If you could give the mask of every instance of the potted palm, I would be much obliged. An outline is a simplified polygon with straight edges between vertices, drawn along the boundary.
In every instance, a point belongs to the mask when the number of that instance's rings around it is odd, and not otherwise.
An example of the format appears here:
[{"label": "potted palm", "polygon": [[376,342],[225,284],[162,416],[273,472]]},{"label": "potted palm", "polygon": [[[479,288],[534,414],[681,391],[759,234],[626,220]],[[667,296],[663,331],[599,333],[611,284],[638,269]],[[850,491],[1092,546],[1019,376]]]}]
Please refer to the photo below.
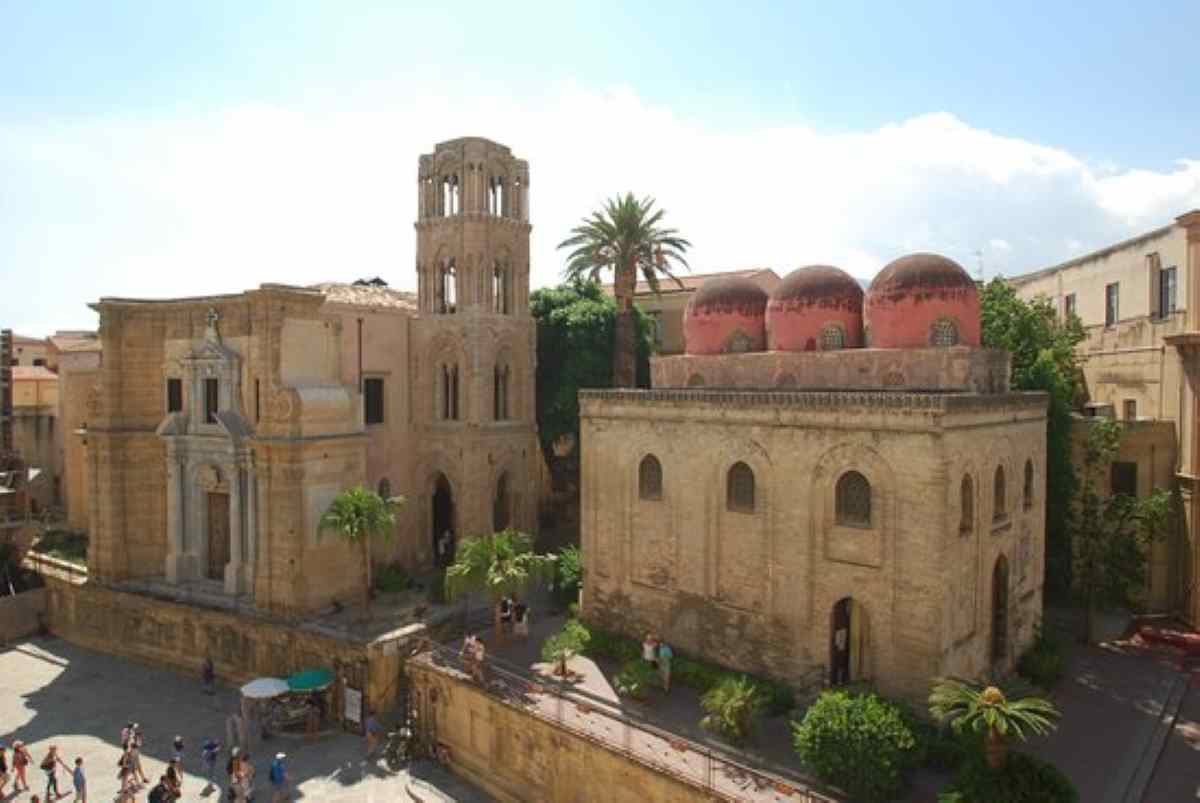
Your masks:
[{"label": "potted palm", "polygon": [[500,601],[506,596],[525,591],[534,581],[552,579],[556,560],[555,556],[534,553],[532,536],[510,528],[492,534],[466,538],[458,546],[454,561],[445,572],[445,585],[447,600],[452,601],[469,592],[478,591],[488,595],[493,613],[494,631],[498,640],[504,641],[501,625]]},{"label": "potted palm", "polygon": [[985,761],[993,771],[1003,767],[1007,759],[1009,740],[1014,737],[1024,741],[1030,733],[1041,735],[1055,729],[1060,713],[1050,701],[1031,694],[1032,688],[1020,681],[1012,681],[1003,688],[958,678],[939,678],[934,681],[929,700],[930,713],[940,721],[948,721],[957,733],[966,730],[984,734]]},{"label": "potted palm", "polygon": [[407,502],[403,497],[392,497],[385,499],[374,491],[363,487],[355,487],[338,494],[319,520],[318,539],[324,532],[333,531],[352,548],[361,548],[363,571],[362,595],[363,620],[371,620],[372,567],[370,549],[370,540],[391,540],[395,527],[395,512]]}]

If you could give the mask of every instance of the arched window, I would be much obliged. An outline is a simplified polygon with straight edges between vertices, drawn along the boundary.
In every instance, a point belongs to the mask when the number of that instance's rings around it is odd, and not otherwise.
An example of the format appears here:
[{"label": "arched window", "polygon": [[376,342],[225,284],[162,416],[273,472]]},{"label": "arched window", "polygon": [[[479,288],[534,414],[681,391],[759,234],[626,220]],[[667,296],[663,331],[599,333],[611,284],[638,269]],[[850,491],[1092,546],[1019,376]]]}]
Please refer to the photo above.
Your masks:
[{"label": "arched window", "polygon": [[858,527],[871,527],[871,488],[867,479],[858,471],[848,471],[839,478],[835,487],[835,515],[837,524]]},{"label": "arched window", "polygon": [[993,520],[998,521],[1006,517],[1006,480],[1003,466],[998,466],[995,473],[994,480],[994,495]]},{"label": "arched window", "polygon": [[950,347],[958,345],[959,340],[958,328],[955,322],[949,319],[943,318],[934,322],[931,328],[930,335],[930,345],[934,347]]},{"label": "arched window", "polygon": [[439,417],[443,420],[458,420],[460,411],[459,396],[459,372],[457,364],[441,364],[438,388],[440,396],[438,403]]},{"label": "arched window", "polygon": [[390,499],[392,495],[391,490],[390,481],[385,477],[380,480],[378,484],[378,495],[385,500]]},{"label": "arched window", "polygon": [[504,179],[500,177],[492,177],[489,182],[488,204],[489,208],[489,213],[495,216],[504,216]]},{"label": "arched window", "polygon": [[510,305],[509,274],[506,268],[500,261],[496,260],[493,267],[492,286],[492,294],[493,312],[497,314],[510,314]]},{"label": "arched window", "polygon": [[461,210],[459,178],[455,173],[447,176],[443,177],[442,186],[442,196],[441,201],[442,215],[446,216],[457,215]]},{"label": "arched window", "polygon": [[728,473],[727,482],[727,509],[731,511],[753,513],[755,508],[755,480],[752,470],[744,462],[738,462],[732,466]]},{"label": "arched window", "polygon": [[1034,494],[1034,471],[1031,460],[1027,460],[1025,465],[1024,474],[1023,499],[1023,505],[1026,510],[1033,508]]},{"label": "arched window", "polygon": [[493,509],[493,532],[499,532],[510,526],[511,521],[510,504],[510,495],[508,485],[507,471],[500,475],[497,481]]},{"label": "arched window", "polygon": [[661,464],[654,455],[646,455],[639,465],[639,498],[643,500],[661,500],[662,496],[663,477]]},{"label": "arched window", "polygon": [[506,420],[510,417],[509,400],[510,370],[507,365],[497,365],[494,369],[494,421]]},{"label": "arched window", "polygon": [[826,351],[837,350],[841,350],[845,348],[845,333],[841,326],[836,324],[828,324],[822,329],[821,338],[821,350]]},{"label": "arched window", "polygon": [[969,475],[964,475],[961,482],[960,491],[960,534],[965,535],[969,534],[973,531],[974,517],[974,498],[973,481]]},{"label": "arched window", "polygon": [[436,267],[436,280],[434,285],[435,299],[435,312],[445,314],[454,313],[456,309],[456,263],[454,258],[446,258]]},{"label": "arched window", "polygon": [[1008,583],[1009,575],[1007,559],[1002,555],[997,558],[992,577],[992,640],[991,649],[993,662],[999,661],[1007,657],[1008,635]]}]

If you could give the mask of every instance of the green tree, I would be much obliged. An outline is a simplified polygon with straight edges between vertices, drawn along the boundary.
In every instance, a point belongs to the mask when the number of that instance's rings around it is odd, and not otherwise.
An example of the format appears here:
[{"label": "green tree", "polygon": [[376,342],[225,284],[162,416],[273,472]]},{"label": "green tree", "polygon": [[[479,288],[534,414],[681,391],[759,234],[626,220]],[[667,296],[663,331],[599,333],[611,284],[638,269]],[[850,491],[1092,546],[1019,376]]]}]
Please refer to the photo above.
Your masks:
[{"label": "green tree", "polygon": [[500,601],[504,596],[525,591],[532,582],[553,578],[556,561],[555,556],[534,553],[532,536],[510,528],[492,534],[465,538],[458,546],[454,561],[447,569],[445,575],[446,596],[451,602],[467,592],[478,591],[488,594],[494,618],[494,630],[499,641],[503,638],[500,623]]},{"label": "green tree", "polygon": [[332,530],[352,547],[361,547],[364,576],[362,587],[363,616],[367,620],[371,619],[372,568],[370,552],[370,543],[372,539],[387,541],[393,537],[395,525],[395,512],[405,504],[406,500],[399,496],[385,499],[374,491],[359,486],[342,492],[332,502],[319,521],[318,537],[326,531]]},{"label": "green tree", "polygon": [[559,632],[546,639],[542,647],[542,659],[554,664],[554,673],[562,677],[567,677],[567,663],[573,657],[585,651],[590,640],[590,633],[586,627],[575,618],[569,618]]},{"label": "green tree", "polygon": [[1066,597],[1071,590],[1070,500],[1077,490],[1077,479],[1072,460],[1071,428],[1072,412],[1084,395],[1083,381],[1075,350],[1085,337],[1081,323],[1075,315],[1062,319],[1047,298],[1038,298],[1028,301],[1019,298],[1011,284],[997,277],[981,291],[982,344],[987,347],[1007,350],[1012,356],[1011,386],[1016,390],[1040,390],[1049,393],[1047,432],[1046,509],[1046,574],[1050,592],[1059,597]]},{"label": "green tree", "polygon": [[634,387],[636,379],[636,344],[637,322],[634,310],[634,295],[639,274],[658,292],[660,274],[682,285],[672,272],[679,266],[688,268],[685,253],[691,244],[674,230],[661,225],[666,210],[654,209],[655,201],[651,198],[636,199],[631,192],[607,201],[602,209],[585,218],[558,247],[570,249],[564,273],[569,280],[588,279],[595,282],[605,270],[612,270],[617,311],[615,323],[612,378],[616,387]]},{"label": "green tree", "polygon": [[1083,457],[1082,480],[1077,498],[1072,535],[1075,587],[1085,611],[1083,640],[1090,641],[1094,638],[1094,614],[1097,609],[1108,606],[1132,606],[1145,586],[1148,549],[1153,541],[1166,534],[1173,510],[1169,491],[1157,489],[1145,498],[1109,493],[1109,480],[1112,463],[1119,450],[1124,426],[1119,422],[1107,419],[1094,419],[1080,425],[1088,427]]},{"label": "green tree", "polygon": [[[546,458],[554,465],[553,445],[565,436],[578,442],[579,432],[578,391],[582,388],[604,388],[613,385],[613,357],[616,304],[596,282],[575,281],[558,287],[538,289],[531,294],[531,311],[537,326],[536,409],[539,436]],[[637,323],[637,370],[640,386],[648,386],[651,343],[651,326],[648,318],[635,307]]]},{"label": "green tree", "polygon": [[930,713],[937,721],[948,721],[956,732],[970,731],[983,734],[985,755],[988,766],[995,770],[1002,768],[1006,761],[1009,741],[1014,737],[1024,741],[1029,733],[1044,734],[1056,728],[1060,713],[1050,701],[1029,694],[1030,688],[1021,681],[1008,682],[1005,686],[987,685],[960,678],[938,678],[934,680],[929,700]]}]

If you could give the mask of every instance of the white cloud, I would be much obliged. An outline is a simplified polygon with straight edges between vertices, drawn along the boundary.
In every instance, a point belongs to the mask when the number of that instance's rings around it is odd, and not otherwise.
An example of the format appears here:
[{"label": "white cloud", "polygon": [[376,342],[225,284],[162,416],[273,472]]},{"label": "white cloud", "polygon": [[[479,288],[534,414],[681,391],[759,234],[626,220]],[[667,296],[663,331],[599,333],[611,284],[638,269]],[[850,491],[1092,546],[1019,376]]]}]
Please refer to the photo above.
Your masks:
[{"label": "white cloud", "polygon": [[170,296],[239,290],[269,281],[301,284],[379,274],[401,288],[414,286],[415,164],[438,141],[462,135],[488,135],[530,161],[534,286],[556,282],[562,262],[554,247],[572,225],[607,196],[627,190],[657,196],[670,221],[692,240],[696,271],[769,264],[782,272],[813,261],[837,264],[868,278],[889,260],[916,249],[942,252],[974,270],[976,251],[988,250],[987,273],[1033,269],[1163,223],[1200,203],[1200,161],[1183,161],[1168,173],[1091,166],[1065,151],[977,129],[948,113],[924,115],[869,131],[828,134],[799,126],[722,131],[689,122],[622,89],[599,92],[566,85],[536,99],[464,98],[378,85],[340,102],[309,107],[239,106],[203,117],[99,119],[70,124],[0,127],[0,205],[0,262],[21,293],[0,295],[0,318],[31,332],[90,322],[82,304],[103,295]]}]

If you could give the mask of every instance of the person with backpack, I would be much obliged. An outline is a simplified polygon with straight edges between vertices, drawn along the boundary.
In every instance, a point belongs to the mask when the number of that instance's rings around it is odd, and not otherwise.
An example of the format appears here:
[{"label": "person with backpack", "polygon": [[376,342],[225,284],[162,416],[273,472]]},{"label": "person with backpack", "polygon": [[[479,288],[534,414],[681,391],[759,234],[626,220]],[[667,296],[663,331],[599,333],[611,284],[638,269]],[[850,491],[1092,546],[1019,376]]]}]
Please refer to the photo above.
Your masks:
[{"label": "person with backpack", "polygon": [[47,783],[45,796],[49,802],[67,796],[59,790],[56,771],[59,765],[70,772],[70,769],[58,754],[57,745],[51,745],[45,757],[41,763],[40,768],[46,773]]},{"label": "person with backpack", "polygon": [[280,803],[287,799],[287,784],[288,778],[285,765],[286,753],[279,752],[270,766],[269,777],[272,793],[271,803]]},{"label": "person with backpack", "polygon": [[164,774],[160,780],[150,791],[148,797],[148,803],[168,803],[171,799],[167,784],[166,776]]},{"label": "person with backpack", "polygon": [[201,756],[206,782],[203,792],[206,792],[216,786],[214,782],[217,759],[222,745],[214,739],[210,738],[203,743],[201,750]]}]

